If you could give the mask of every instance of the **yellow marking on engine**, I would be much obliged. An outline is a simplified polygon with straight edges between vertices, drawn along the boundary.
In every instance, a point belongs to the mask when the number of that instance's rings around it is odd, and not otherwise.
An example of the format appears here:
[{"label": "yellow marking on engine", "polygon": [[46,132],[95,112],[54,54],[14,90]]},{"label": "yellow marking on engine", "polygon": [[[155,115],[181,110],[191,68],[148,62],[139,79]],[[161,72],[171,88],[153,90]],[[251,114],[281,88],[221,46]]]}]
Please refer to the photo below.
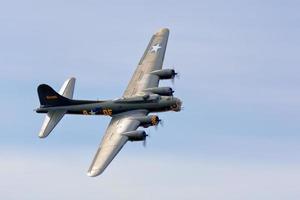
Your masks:
[{"label": "yellow marking on engine", "polygon": [[152,116],[151,121],[152,124],[155,125],[157,124],[157,117],[156,116]]}]

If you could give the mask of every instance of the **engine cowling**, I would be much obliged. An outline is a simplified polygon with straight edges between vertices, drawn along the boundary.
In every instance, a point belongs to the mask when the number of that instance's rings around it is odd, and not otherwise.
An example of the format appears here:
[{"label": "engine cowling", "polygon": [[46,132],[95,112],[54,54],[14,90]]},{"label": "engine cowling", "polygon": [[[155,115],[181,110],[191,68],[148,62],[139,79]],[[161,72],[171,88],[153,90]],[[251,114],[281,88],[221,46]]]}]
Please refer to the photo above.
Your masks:
[{"label": "engine cowling", "polygon": [[174,69],[162,69],[160,70],[156,70],[151,72],[151,74],[157,75],[159,78],[160,79],[173,79],[176,75],[177,74]]},{"label": "engine cowling", "polygon": [[173,96],[174,91],[173,90],[171,87],[156,87],[154,88],[149,88],[144,90],[145,92],[149,92],[160,95],[165,96]]},{"label": "engine cowling", "polygon": [[135,130],[137,131],[132,131],[123,133],[122,135],[123,135],[127,136],[129,141],[144,141],[148,135],[146,133],[144,130]]},{"label": "engine cowling", "polygon": [[134,117],[134,119],[139,121],[140,122],[140,126],[144,126],[142,127],[146,128],[150,126],[154,126],[158,125],[160,121],[161,121],[157,115],[148,115],[150,116],[138,117]]}]

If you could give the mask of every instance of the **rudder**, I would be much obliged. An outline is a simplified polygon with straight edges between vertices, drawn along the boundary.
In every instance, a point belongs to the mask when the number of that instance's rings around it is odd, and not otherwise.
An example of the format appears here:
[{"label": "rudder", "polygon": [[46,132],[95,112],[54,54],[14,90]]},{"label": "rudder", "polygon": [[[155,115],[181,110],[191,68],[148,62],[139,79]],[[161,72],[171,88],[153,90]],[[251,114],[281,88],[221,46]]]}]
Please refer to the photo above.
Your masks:
[{"label": "rudder", "polygon": [[41,106],[49,107],[50,106],[59,106],[70,105],[70,99],[67,98],[59,94],[52,88],[48,85],[46,84],[42,84],[38,86],[37,90]]}]

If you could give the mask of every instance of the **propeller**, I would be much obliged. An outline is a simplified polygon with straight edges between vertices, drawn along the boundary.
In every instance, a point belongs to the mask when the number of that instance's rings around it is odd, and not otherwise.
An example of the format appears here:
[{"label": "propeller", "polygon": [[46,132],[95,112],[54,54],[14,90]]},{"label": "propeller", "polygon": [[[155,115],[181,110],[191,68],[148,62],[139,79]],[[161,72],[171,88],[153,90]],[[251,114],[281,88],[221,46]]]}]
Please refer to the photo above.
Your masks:
[{"label": "propeller", "polygon": [[180,74],[181,73],[177,72],[176,71],[173,67],[174,72],[175,72],[171,80],[173,85],[175,84],[175,78],[180,79]]},{"label": "propeller", "polygon": [[150,137],[148,136],[150,135],[146,134],[144,139],[143,142],[143,147],[146,147],[147,145],[147,137]]},{"label": "propeller", "polygon": [[164,124],[164,121],[162,119],[158,119],[158,122],[155,126],[156,131],[158,128],[159,123],[163,128]]},{"label": "propeller", "polygon": [[159,123],[163,128],[164,125],[164,121],[161,119],[159,119]]},{"label": "propeller", "polygon": [[[172,95],[171,95],[172,97],[175,91],[171,88],[171,91]],[[172,81],[173,86],[174,84],[174,82]],[[173,79],[172,78],[172,80],[173,80]]]}]

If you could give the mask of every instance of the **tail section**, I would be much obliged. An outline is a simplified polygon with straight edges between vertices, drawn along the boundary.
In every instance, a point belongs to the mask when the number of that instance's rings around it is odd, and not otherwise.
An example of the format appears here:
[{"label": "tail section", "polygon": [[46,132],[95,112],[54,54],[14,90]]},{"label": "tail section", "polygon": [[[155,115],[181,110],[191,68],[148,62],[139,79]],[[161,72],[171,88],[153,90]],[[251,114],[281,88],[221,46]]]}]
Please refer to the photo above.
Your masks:
[{"label": "tail section", "polygon": [[45,107],[54,106],[58,106],[69,105],[71,100],[59,94],[48,85],[44,84],[42,84],[38,86],[38,94],[41,106]]},{"label": "tail section", "polygon": [[44,84],[39,85],[37,89],[40,102],[41,106],[47,107],[50,106],[60,106],[69,105],[71,104],[71,100],[73,97],[74,88],[75,84],[75,78],[71,78],[66,81],[65,82],[59,92],[60,93],[58,93],[48,85]]},{"label": "tail section", "polygon": [[50,111],[47,113],[40,131],[39,133],[39,137],[42,138],[43,138],[47,137],[50,133],[55,127],[63,117],[66,112],[65,110],[60,110],[56,111]]},{"label": "tail section", "polygon": [[73,97],[74,90],[75,86],[75,83],[76,79],[72,77],[72,78],[69,79],[65,81],[59,92],[59,94],[67,98],[72,99]]},{"label": "tail section", "polygon": [[[75,78],[71,78],[66,81],[65,82],[62,87],[58,93],[49,86],[45,84],[39,85],[37,91],[38,89],[38,94],[41,105],[46,107],[51,106],[59,106],[70,105],[72,102],[73,95],[75,83]],[[41,129],[39,133],[39,138],[43,138],[47,137],[63,117],[66,112],[66,110],[52,110],[54,111],[49,111],[46,116]]]}]

